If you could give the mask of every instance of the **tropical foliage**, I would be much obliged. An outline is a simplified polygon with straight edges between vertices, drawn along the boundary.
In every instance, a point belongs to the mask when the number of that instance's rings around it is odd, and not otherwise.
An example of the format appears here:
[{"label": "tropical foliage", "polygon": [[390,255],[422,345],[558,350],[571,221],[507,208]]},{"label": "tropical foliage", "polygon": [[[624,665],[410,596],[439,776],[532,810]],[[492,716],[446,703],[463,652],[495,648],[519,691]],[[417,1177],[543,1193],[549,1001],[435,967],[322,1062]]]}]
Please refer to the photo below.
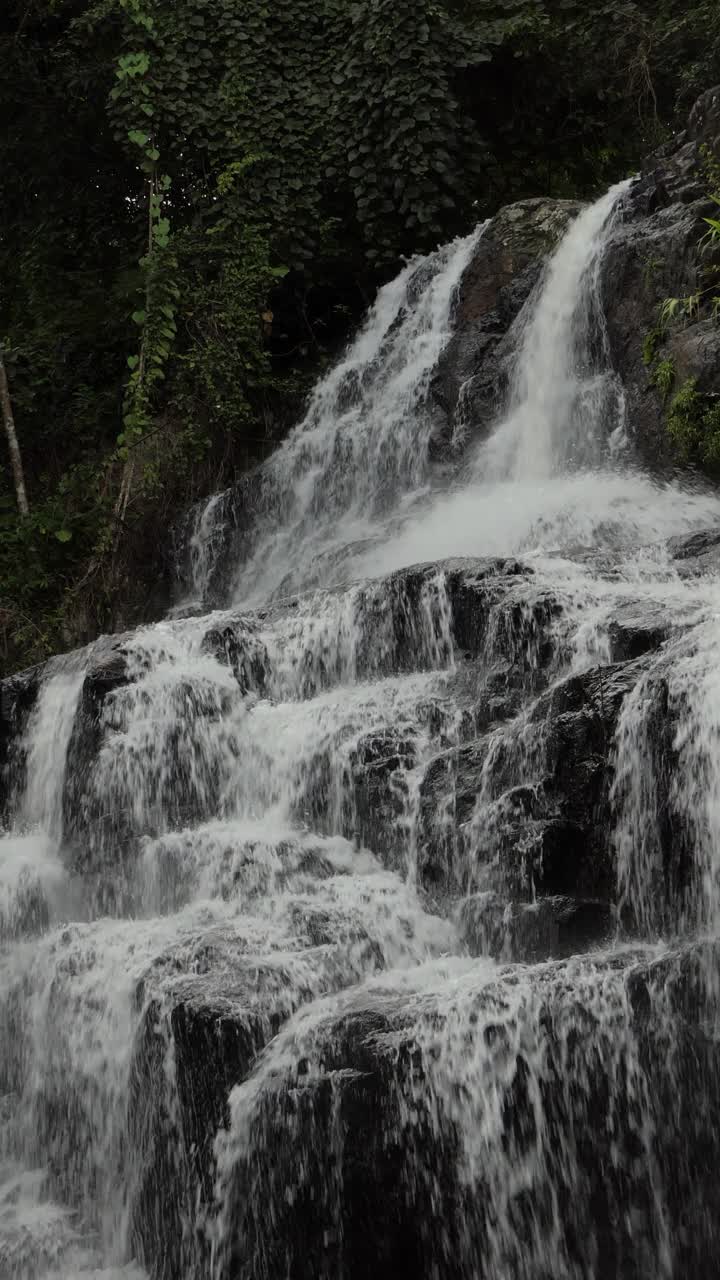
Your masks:
[{"label": "tropical foliage", "polygon": [[720,77],[720,38],[713,0],[678,7],[669,0],[587,5],[586,0],[209,0],[6,0],[0,20],[0,164],[4,182],[0,224],[0,338],[26,474],[30,514],[19,519],[9,466],[3,466],[0,502],[0,634],[8,663],[28,660],[152,609],[152,584],[161,576],[166,527],[182,504],[224,482],[269,450],[297,413],[306,389],[399,258],[448,238],[509,199],[531,194],[588,194],[625,171],[667,131],[698,89]]}]

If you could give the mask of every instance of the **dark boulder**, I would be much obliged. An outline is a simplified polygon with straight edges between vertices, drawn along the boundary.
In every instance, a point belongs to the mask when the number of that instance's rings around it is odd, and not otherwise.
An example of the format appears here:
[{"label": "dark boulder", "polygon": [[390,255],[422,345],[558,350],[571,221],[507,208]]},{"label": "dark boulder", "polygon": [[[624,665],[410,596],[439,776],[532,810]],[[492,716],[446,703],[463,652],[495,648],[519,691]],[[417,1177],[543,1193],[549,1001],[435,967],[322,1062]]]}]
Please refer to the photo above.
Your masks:
[{"label": "dark boulder", "polygon": [[197,503],[176,523],[171,536],[172,546],[170,558],[173,566],[173,594],[181,613],[184,606],[192,612],[223,607],[231,597],[234,573],[251,550],[263,522],[279,510],[284,500],[270,468],[262,464],[240,476],[236,484],[221,494]]},{"label": "dark boulder", "polygon": [[674,538],[668,544],[668,550],[675,560],[677,570],[681,577],[692,578],[715,572],[720,568],[720,530],[712,528],[695,534]]},{"label": "dark boulder", "polygon": [[451,895],[481,884],[524,900],[557,895],[608,902],[614,901],[616,876],[612,843],[613,816],[611,806],[615,731],[623,701],[648,668],[645,656],[567,677],[542,694],[527,712],[500,700],[493,721],[482,723],[489,704],[481,697],[476,724],[481,735],[441,753],[431,761],[421,782],[417,847],[419,879],[431,892]]},{"label": "dark boulder", "polygon": [[539,700],[532,714],[535,721],[543,722],[542,771],[542,798],[546,816],[538,851],[530,863],[534,887],[541,893],[566,894],[608,901],[614,899],[616,875],[611,837],[613,824],[610,797],[613,773],[615,731],[623,701],[646,669],[646,660],[642,658],[598,668],[565,679]]},{"label": "dark boulder", "polygon": [[416,764],[417,743],[412,737],[386,731],[363,738],[350,759],[351,791],[345,817],[347,835],[366,847],[378,851],[384,863],[399,869],[406,866],[411,835],[411,823],[403,824],[402,819],[408,815],[410,797],[408,775]]},{"label": "dark boulder", "polygon": [[463,902],[458,916],[462,939],[472,956],[490,955],[498,959],[535,963],[551,958],[558,959],[576,955],[609,940],[615,928],[614,911],[607,901],[559,896],[542,897],[531,903],[509,901],[494,892],[470,895]]},{"label": "dark boulder", "polygon": [[22,743],[24,731],[37,698],[44,674],[44,667],[39,665],[24,672],[7,678],[0,681],[0,824],[6,817],[9,804],[23,791],[25,774],[25,756]]},{"label": "dark boulder", "polygon": [[[89,870],[87,859],[89,853],[115,841],[110,839],[110,831],[120,820],[116,814],[107,812],[107,800],[92,796],[91,786],[93,771],[106,734],[104,719],[108,701],[114,693],[132,682],[127,653],[123,646],[126,637],[119,637],[113,641],[100,641],[93,649],[83,681],[66,757],[66,775],[63,790],[63,841],[75,866]],[[107,899],[106,906],[113,907],[112,896]]]},{"label": "dark boulder", "polygon": [[[216,1257],[222,1280],[345,1276],[350,1280],[404,1276],[491,1280],[500,1275],[551,1275],[587,1274],[633,1280],[689,1268],[702,1280],[715,1277],[720,1196],[712,1170],[720,1155],[716,1127],[706,1121],[718,1104],[718,1047],[702,1028],[709,1009],[707,990],[694,1001],[674,995],[675,977],[641,952],[587,960],[587,985],[578,961],[523,969],[478,967],[474,985],[470,974],[411,1001],[400,991],[355,998],[317,1022],[313,1033],[282,1040],[274,1070],[258,1071],[257,1086],[244,1103],[243,1140],[223,1174],[223,1246]],[[699,961],[688,955],[675,968],[691,970]],[[678,1046],[676,1054],[662,1048],[671,1032]]]},{"label": "dark boulder", "polygon": [[[228,1100],[231,1089],[245,1078],[263,1045],[279,1029],[284,1017],[267,996],[264,1009],[258,1001],[265,976],[262,966],[240,967],[230,980],[219,983],[223,995],[213,993],[213,980],[207,976],[179,980],[171,1000],[150,1000],[145,1009],[133,1051],[128,1114],[129,1134],[136,1153],[131,1205],[131,1234],[136,1252],[155,1280],[199,1280],[208,1273],[210,1248],[205,1218],[212,1210],[215,1163],[213,1147],[217,1131],[228,1124]],[[168,1054],[172,1054],[173,1078],[168,1079]]]},{"label": "dark boulder", "polygon": [[609,650],[610,662],[616,663],[634,659],[657,649],[669,638],[672,629],[665,611],[659,606],[646,601],[638,601],[625,604],[611,619],[608,629]]},{"label": "dark boulder", "polygon": [[714,553],[720,546],[720,529],[714,527],[709,529],[687,535],[678,536],[670,540],[667,547],[674,559],[681,562],[688,561],[700,560],[709,553]]},{"label": "dark boulder", "polygon": [[219,928],[159,957],[139,986],[135,996],[142,1015],[133,1047],[128,1114],[133,1173],[130,1200],[131,1232],[136,1252],[155,1280],[202,1280],[208,1275],[216,1178],[215,1137],[229,1123],[230,1091],[246,1079],[261,1053],[300,1006],[339,990],[384,967],[382,953],[370,931],[361,928],[348,912],[323,912],[309,899],[298,897],[289,913],[295,933],[278,953],[252,954],[241,929]]},{"label": "dark boulder", "polygon": [[257,625],[254,620],[241,616],[231,621],[210,629],[204,636],[202,646],[204,652],[211,653],[217,660],[230,666],[243,694],[253,691],[262,697],[266,690],[269,660],[266,649],[257,633]]}]

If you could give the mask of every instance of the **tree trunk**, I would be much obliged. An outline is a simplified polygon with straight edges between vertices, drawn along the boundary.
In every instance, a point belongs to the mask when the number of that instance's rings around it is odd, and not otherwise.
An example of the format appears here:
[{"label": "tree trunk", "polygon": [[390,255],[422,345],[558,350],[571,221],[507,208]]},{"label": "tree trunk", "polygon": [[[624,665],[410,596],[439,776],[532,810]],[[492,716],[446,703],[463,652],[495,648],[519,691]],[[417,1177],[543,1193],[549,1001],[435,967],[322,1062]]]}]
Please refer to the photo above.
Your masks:
[{"label": "tree trunk", "polygon": [[0,402],[5,430],[7,437],[18,508],[22,516],[28,516],[29,510],[21,455],[17,437],[13,413],[3,356],[2,348],[0,345]]}]

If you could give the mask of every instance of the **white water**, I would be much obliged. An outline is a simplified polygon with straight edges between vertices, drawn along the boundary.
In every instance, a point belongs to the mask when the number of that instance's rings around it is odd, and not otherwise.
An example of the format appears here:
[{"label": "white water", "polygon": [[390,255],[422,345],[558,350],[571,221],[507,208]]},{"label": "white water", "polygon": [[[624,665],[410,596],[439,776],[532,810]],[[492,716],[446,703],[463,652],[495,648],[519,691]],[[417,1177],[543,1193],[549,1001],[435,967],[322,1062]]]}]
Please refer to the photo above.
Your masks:
[{"label": "white water", "polygon": [[[622,197],[630,182],[615,187],[574,221],[549,266],[536,303],[526,318],[510,399],[509,412],[478,457],[474,470],[483,482],[540,482],[555,475],[607,461],[609,442],[616,449],[622,438],[624,426],[622,392],[607,367],[608,349],[598,290],[601,255]],[[593,341],[597,345],[599,358],[591,356]],[[602,436],[601,429],[610,425],[611,430]]]},{"label": "white water", "polygon": [[189,586],[188,597],[183,603],[184,608],[200,607],[203,603],[208,584],[217,565],[222,545],[220,536],[223,520],[226,518],[228,491],[213,495],[206,503],[200,504],[193,514],[192,531],[188,540]]},{"label": "white water", "polygon": [[233,594],[243,605],[266,599],[272,593],[336,580],[335,558],[346,560],[346,548],[374,533],[379,519],[424,485],[427,479],[427,444],[433,422],[426,399],[430,377],[451,334],[451,309],[455,291],[477,241],[477,233],[452,243],[428,259],[412,259],[396,279],[381,290],[362,330],[343,360],[318,385],[305,418],[268,465],[269,482],[279,498],[279,507],[257,531],[258,548],[240,572]]},{"label": "white water", "polygon": [[[392,1011],[397,1029],[371,1043],[397,1063],[409,1037],[420,1062],[409,1089],[398,1078],[394,1134],[403,1143],[456,1130],[461,1183],[494,1205],[481,1263],[494,1280],[600,1280],[591,1216],[579,1207],[576,1227],[588,1247],[578,1263],[562,1231],[566,1202],[583,1185],[582,1129],[591,1123],[597,1065],[608,1083],[604,1126],[615,1165],[628,1123],[635,1152],[636,1240],[645,1274],[670,1280],[673,1270],[649,1088],[632,1024],[625,974],[653,955],[658,932],[716,931],[720,898],[720,700],[716,675],[720,589],[716,577],[684,577],[667,550],[667,538],[719,523],[716,497],[653,481],[628,465],[623,395],[609,371],[598,285],[600,261],[623,197],[622,186],[583,213],[569,230],[516,326],[518,350],[509,404],[490,439],[479,443],[454,489],[436,489],[427,458],[431,377],[452,330],[452,304],[476,235],[410,265],[383,292],[347,356],[318,387],[305,420],[266,468],[277,502],[260,520],[234,589],[238,610],[147,627],[126,643],[129,681],[104,698],[94,751],[71,759],[80,800],[65,813],[66,765],[88,654],[47,679],[26,729],[27,779],[12,831],[0,840],[0,1271],[11,1280],[137,1279],[152,1234],[164,1230],[178,1252],[162,1280],[225,1280],[239,1231],[234,1185],[250,1175],[247,1278],[275,1280],[264,1234],[314,1168],[301,1121],[278,1135],[282,1092],[303,1063],[310,1082],[328,1076],[340,1107],[347,1066],[330,1069],[344,1016]],[[644,945],[531,969],[465,957],[457,903],[423,888],[424,779],[429,768],[479,740],[475,802],[462,818],[441,794],[431,820],[463,890],[503,892],[502,841],[511,822],[507,786],[535,780],[546,724],[532,716],[541,682],[609,661],[611,626],[623,609],[659,610],[671,636],[625,704],[618,733],[615,793],[619,902],[631,908]],[[217,1141],[217,1218],[195,1188],[182,1195],[162,1182],[195,1158],[178,1089],[182,1050],[174,1017],[195,1001],[253,1031],[257,1062],[230,1096],[230,1128]],[[657,781],[649,765],[647,715],[655,680],[666,677],[678,712],[673,803],[694,829],[698,864],[681,903],[663,901],[654,828]],[[381,576],[414,563],[456,556],[519,555],[533,571],[503,585],[470,669],[454,640],[448,568],[386,582]],[[481,735],[468,708],[505,661],[519,677],[516,713]],[[526,1065],[533,1138],[526,1147],[508,1145],[504,1124],[521,1054]],[[214,499],[192,534],[193,596],[202,599],[216,556]],[[468,1278],[480,1275],[471,1213],[459,1243]],[[342,1187],[320,1188],[335,1223]],[[193,1253],[199,1223],[211,1244],[211,1260]],[[170,1164],[156,1163],[156,1129],[164,1133]],[[556,605],[551,622],[536,622],[538,599]],[[563,1084],[555,1112],[546,1092],[559,1077]],[[277,597],[308,585],[313,590],[296,602]]]}]

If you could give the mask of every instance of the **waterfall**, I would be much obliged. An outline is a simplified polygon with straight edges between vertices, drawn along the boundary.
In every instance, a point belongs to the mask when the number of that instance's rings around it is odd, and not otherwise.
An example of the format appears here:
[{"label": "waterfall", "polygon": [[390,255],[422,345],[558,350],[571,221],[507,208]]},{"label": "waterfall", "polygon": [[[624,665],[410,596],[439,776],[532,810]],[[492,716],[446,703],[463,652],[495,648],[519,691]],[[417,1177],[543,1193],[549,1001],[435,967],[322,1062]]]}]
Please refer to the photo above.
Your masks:
[{"label": "waterfall", "polygon": [[337,560],[344,562],[352,544],[370,536],[379,517],[427,482],[427,442],[433,424],[427,397],[429,381],[451,332],[452,306],[456,289],[477,242],[477,233],[457,240],[429,257],[412,259],[396,279],[381,290],[364,326],[345,356],[315,390],[306,417],[267,466],[267,482],[279,499],[270,516],[257,530],[258,548],[241,570],[234,591],[236,600],[244,602],[266,597],[269,591],[292,591],[337,576]]},{"label": "waterfall", "polygon": [[[524,324],[513,381],[509,412],[478,461],[477,468],[487,480],[543,480],[555,473],[598,464],[606,453],[609,433],[617,437],[622,433],[621,393],[607,366],[607,344],[603,317],[598,296],[598,271],[602,252],[629,181],[618,185],[577,217],[550,262],[538,294],[520,324]],[[610,433],[601,431],[610,419]]]},{"label": "waterfall", "polygon": [[[488,437],[477,440],[452,475],[429,460],[437,407],[432,383],[452,335],[457,300],[484,229],[408,265],[382,291],[354,343],[316,388],[303,421],[253,479],[256,503],[230,567],[222,534],[235,518],[230,490],[191,514],[185,610],[4,686],[0,746],[12,736],[17,777],[0,843],[0,1275],[11,1280],[386,1280],[405,1273],[436,1280],[633,1280],[714,1275],[720,1250],[720,1207],[711,1170],[718,1158],[717,964],[720,921],[720,697],[717,678],[718,568],[686,554],[687,538],[720,523],[718,498],[640,473],[625,450],[625,400],[610,365],[599,286],[603,256],[623,211],[623,183],[572,222],[513,326],[510,388]],[[224,608],[202,614],[220,568],[229,587]]]}]

